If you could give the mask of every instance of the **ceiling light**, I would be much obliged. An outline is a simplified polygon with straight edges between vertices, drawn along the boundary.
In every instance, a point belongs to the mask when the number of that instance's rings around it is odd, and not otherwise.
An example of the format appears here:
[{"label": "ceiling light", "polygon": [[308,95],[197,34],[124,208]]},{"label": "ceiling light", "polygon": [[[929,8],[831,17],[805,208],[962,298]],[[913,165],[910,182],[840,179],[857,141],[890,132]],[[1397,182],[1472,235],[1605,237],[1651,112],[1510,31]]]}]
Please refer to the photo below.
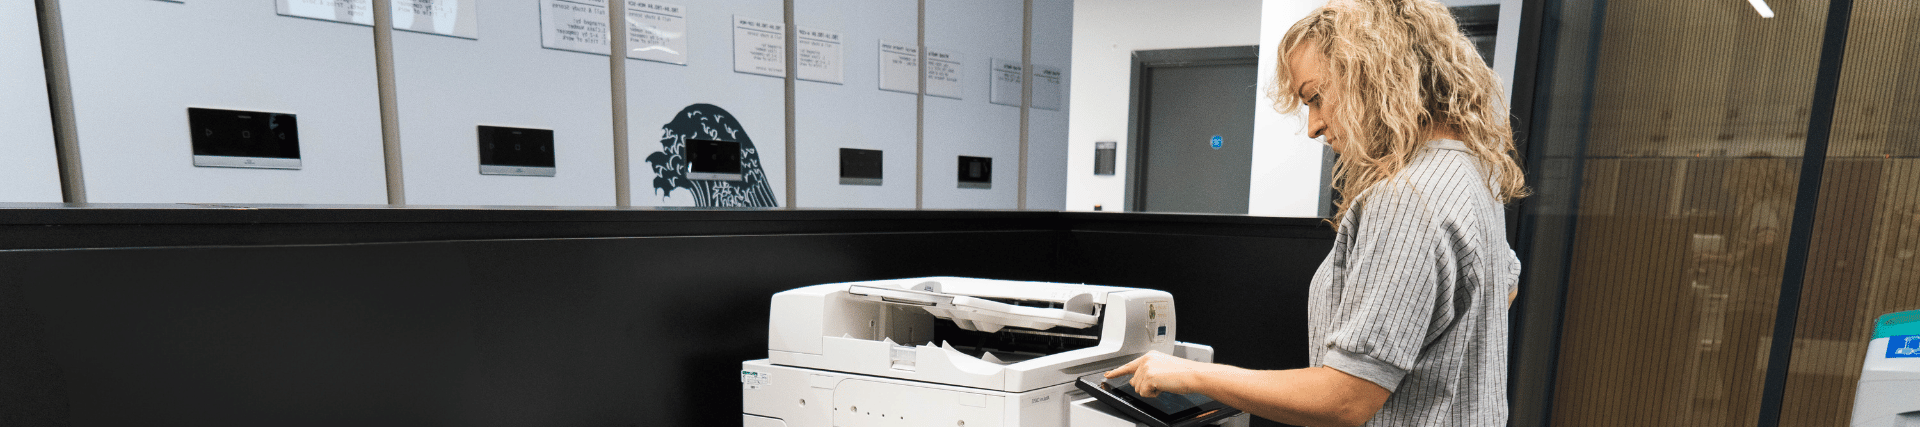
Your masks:
[{"label": "ceiling light", "polygon": [[1774,13],[1770,7],[1765,2],[1765,0],[1749,0],[1749,2],[1762,18],[1774,18]]}]

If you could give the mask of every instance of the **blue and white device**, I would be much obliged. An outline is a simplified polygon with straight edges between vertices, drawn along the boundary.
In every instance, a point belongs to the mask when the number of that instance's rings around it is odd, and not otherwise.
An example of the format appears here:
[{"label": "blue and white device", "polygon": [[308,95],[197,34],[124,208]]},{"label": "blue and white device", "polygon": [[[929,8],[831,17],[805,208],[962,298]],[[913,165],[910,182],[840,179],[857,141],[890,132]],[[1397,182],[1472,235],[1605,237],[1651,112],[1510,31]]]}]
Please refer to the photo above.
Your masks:
[{"label": "blue and white device", "polygon": [[1920,426],[1920,379],[1920,309],[1883,315],[1876,322],[1873,339],[1870,343],[1856,393],[1851,425],[1857,427],[1891,427]]}]

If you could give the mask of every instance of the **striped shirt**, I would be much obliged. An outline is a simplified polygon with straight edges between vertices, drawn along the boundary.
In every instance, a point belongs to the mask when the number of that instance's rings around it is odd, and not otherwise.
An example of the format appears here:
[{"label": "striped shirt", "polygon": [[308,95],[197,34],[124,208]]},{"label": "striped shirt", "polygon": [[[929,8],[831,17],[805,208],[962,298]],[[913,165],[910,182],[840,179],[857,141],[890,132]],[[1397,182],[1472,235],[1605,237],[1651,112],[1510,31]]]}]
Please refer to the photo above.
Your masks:
[{"label": "striped shirt", "polygon": [[1326,366],[1378,384],[1392,394],[1366,426],[1499,426],[1507,423],[1506,381],[1508,331],[1507,294],[1516,287],[1520,265],[1505,238],[1505,214],[1491,192],[1487,169],[1459,140],[1431,140],[1400,173],[1361,192],[1356,203],[1338,225],[1336,244],[1311,281],[1309,311],[1310,366]]}]

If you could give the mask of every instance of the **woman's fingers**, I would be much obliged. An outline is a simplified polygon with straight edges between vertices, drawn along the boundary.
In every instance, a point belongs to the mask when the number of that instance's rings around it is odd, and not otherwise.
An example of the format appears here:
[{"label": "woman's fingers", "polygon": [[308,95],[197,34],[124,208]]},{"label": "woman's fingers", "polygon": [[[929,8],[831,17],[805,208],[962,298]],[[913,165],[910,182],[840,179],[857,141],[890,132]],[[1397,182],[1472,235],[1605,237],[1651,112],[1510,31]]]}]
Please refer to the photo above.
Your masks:
[{"label": "woman's fingers", "polygon": [[1103,376],[1106,378],[1113,378],[1133,373],[1136,371],[1139,366],[1145,362],[1147,356],[1144,355],[1120,367],[1108,372]]},{"label": "woman's fingers", "polygon": [[1134,387],[1136,393],[1143,397],[1150,398],[1157,397],[1158,391],[1153,385],[1146,371],[1142,371],[1136,373],[1131,380],[1131,383]]}]

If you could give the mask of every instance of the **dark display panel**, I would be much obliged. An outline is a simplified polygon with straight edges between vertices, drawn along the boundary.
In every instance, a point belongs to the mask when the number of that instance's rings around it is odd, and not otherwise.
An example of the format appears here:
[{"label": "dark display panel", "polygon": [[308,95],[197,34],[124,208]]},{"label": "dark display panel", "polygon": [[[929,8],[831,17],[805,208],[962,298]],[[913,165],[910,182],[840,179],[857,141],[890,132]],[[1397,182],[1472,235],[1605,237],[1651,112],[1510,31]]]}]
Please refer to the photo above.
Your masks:
[{"label": "dark display panel", "polygon": [[743,180],[742,171],[743,171],[741,146],[740,142],[693,139],[687,139],[686,144],[689,168],[688,177],[692,179],[723,180]]},{"label": "dark display panel", "polygon": [[199,166],[224,167],[281,168],[300,168],[299,136],[296,116],[292,114],[187,107],[191,143],[195,164]]}]

